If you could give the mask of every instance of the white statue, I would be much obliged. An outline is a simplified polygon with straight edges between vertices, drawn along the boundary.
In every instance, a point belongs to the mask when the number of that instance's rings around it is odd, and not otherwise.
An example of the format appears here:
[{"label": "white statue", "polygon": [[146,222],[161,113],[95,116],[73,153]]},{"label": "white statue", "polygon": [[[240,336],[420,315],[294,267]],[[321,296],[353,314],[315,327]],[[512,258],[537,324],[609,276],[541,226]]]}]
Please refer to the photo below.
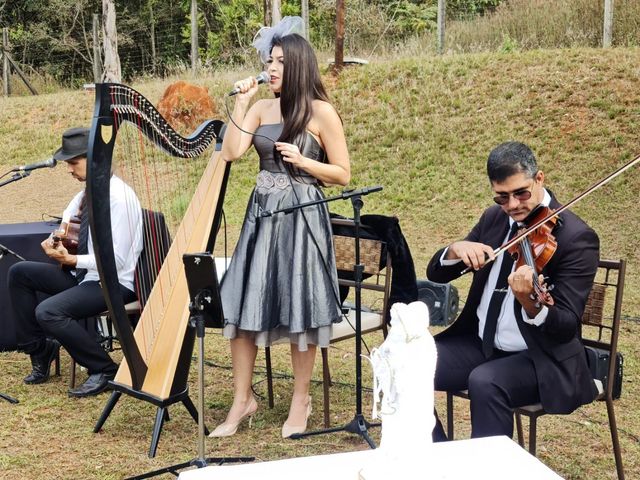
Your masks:
[{"label": "white statue", "polygon": [[434,409],[434,379],[437,353],[434,340],[429,331],[429,314],[427,306],[422,302],[414,302],[410,304],[395,303],[391,308],[391,327],[387,337],[381,346],[370,353],[374,376],[374,401],[372,417],[382,419],[381,446],[375,451],[375,460],[360,472],[360,478],[368,480],[387,478],[414,478],[420,471],[423,479],[425,466],[431,451],[433,429],[435,424]]}]

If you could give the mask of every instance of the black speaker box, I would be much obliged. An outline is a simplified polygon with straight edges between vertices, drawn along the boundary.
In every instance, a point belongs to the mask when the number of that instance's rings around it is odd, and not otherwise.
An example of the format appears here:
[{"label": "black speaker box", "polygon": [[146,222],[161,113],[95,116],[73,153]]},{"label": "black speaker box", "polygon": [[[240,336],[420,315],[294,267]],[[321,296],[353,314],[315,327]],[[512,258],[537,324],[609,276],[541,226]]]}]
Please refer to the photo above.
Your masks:
[{"label": "black speaker box", "polygon": [[453,322],[457,315],[459,306],[459,298],[457,288],[449,284],[443,284],[437,283],[424,279],[417,279],[418,296],[418,300],[424,302],[427,306],[429,310],[430,320],[430,325],[441,325],[446,326]]}]

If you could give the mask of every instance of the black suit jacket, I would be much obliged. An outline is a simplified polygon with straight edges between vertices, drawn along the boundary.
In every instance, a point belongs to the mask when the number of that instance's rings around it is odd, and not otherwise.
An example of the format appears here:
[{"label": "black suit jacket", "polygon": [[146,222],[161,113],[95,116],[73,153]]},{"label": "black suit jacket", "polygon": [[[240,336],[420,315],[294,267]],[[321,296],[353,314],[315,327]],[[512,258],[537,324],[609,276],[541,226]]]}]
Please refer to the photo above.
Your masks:
[{"label": "black suit jacket", "polygon": [[[516,300],[515,310],[517,323],[535,365],[541,403],[548,413],[570,413],[580,405],[591,402],[598,393],[590,374],[581,340],[581,319],[597,268],[599,257],[599,240],[597,234],[573,213],[566,211],[560,215],[560,224],[556,226],[553,232],[558,245],[555,253],[542,272],[554,287],[551,293],[556,304],[550,306],[546,321],[539,328],[522,321],[521,307]],[[476,311],[491,269],[489,265],[475,272],[465,306],[456,321],[447,329],[435,337],[478,333],[478,319]],[[500,206],[495,205],[487,209],[465,239],[469,241],[480,242],[498,249],[509,230],[509,219]],[[466,266],[461,262],[452,266],[442,266],[440,261],[444,248],[434,255],[427,268],[427,276],[432,281],[446,283],[458,278]],[[560,206],[553,197],[550,206],[555,209]]]}]

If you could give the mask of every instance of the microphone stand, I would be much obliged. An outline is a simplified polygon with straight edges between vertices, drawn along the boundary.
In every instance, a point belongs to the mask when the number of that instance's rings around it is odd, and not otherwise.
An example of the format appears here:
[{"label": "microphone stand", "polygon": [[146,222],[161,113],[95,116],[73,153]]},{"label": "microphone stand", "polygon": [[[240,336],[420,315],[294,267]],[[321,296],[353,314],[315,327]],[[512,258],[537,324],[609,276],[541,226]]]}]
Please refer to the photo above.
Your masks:
[{"label": "microphone stand", "polygon": [[1,259],[8,253],[23,261],[26,260],[25,258],[1,244],[0,245],[0,259]]},{"label": "microphone stand", "polygon": [[[8,248],[1,244],[0,245],[0,260],[8,253],[23,261],[25,260],[25,258]],[[15,398],[1,392],[0,393],[0,399],[6,400],[8,403],[16,404],[20,402]],[[26,172],[28,176],[28,172]]]},{"label": "microphone stand", "polygon": [[359,435],[365,440],[373,450],[377,447],[368,433],[368,428],[380,426],[380,423],[372,424],[366,420],[362,412],[362,370],[361,347],[362,338],[361,327],[361,289],[364,266],[360,262],[360,213],[363,206],[362,196],[382,190],[381,186],[348,191],[336,196],[308,202],[274,211],[264,211],[260,216],[265,217],[280,213],[288,214],[297,209],[321,203],[327,203],[334,200],[350,198],[353,207],[354,217],[355,253],[354,279],[355,297],[355,321],[356,400],[356,412],[354,418],[345,426],[301,433],[291,435],[290,439],[298,439],[310,436],[343,431]]},{"label": "microphone stand", "polygon": [[20,170],[22,171],[18,171],[8,179],[4,180],[5,181],[0,182],[0,187],[4,186],[5,185],[16,181],[26,177],[30,175],[31,171],[24,171]]},{"label": "microphone stand", "polygon": [[16,404],[20,402],[16,399],[6,394],[0,392],[0,398],[5,400],[9,402],[9,403]]}]

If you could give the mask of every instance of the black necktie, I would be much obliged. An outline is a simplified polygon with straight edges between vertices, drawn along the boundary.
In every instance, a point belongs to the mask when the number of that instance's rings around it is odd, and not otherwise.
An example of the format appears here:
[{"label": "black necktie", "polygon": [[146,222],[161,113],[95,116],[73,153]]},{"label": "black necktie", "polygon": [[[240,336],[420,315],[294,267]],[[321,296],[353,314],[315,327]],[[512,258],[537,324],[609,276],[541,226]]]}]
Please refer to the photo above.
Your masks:
[{"label": "black necktie", "polygon": [[[483,333],[482,344],[483,353],[487,359],[493,354],[494,342],[498,319],[507,291],[508,284],[507,279],[513,268],[513,259],[508,252],[504,252],[502,261],[496,285],[490,301]],[[518,228],[517,222],[514,222],[510,230],[509,239],[513,238]]]},{"label": "black necktie", "polygon": [[[88,210],[86,207],[86,193],[83,197],[80,207],[80,226],[78,236],[78,242],[77,255],[83,255],[88,253],[88,244],[89,222]],[[76,279],[79,284],[83,280],[88,270],[81,268],[76,268]]]}]

